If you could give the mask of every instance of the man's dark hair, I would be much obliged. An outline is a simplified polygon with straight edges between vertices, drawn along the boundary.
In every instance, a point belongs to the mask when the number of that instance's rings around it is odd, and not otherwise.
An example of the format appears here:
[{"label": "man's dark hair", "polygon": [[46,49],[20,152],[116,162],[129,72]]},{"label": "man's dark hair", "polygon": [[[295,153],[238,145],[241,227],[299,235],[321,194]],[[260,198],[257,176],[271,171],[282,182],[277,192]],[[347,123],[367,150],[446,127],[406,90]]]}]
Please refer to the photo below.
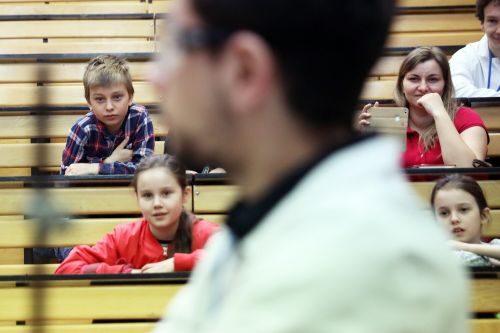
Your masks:
[{"label": "man's dark hair", "polygon": [[489,3],[493,2],[496,5],[500,5],[500,0],[477,0],[476,3],[476,17],[481,21],[479,22],[484,23],[484,8],[489,5]]},{"label": "man's dark hair", "polygon": [[228,31],[245,30],[255,32],[263,38],[274,52],[281,74],[287,99],[293,112],[308,123],[318,128],[326,128],[334,126],[351,127],[353,112],[363,84],[368,73],[381,51],[385,41],[394,9],[394,0],[351,0],[347,1],[335,0],[191,0],[195,11],[207,26]]}]

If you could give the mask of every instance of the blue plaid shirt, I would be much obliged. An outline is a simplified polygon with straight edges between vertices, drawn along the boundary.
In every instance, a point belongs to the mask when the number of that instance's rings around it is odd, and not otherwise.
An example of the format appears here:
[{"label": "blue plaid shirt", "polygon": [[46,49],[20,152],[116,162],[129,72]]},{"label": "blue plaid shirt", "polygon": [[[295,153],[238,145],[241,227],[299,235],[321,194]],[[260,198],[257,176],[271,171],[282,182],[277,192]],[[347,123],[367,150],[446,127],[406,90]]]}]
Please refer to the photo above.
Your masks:
[{"label": "blue plaid shirt", "polygon": [[[154,145],[155,141],[152,122],[146,108],[141,105],[133,105],[129,107],[128,112],[118,133],[114,135],[109,132],[104,124],[98,120],[92,112],[87,113],[84,117],[78,120],[70,129],[65,148],[63,152],[60,173],[64,174],[67,167],[74,163],[99,163],[99,174],[130,174],[134,173],[137,165],[141,159],[154,153]],[[108,163],[104,163],[104,160],[111,155],[114,150],[128,135],[130,141],[125,148],[133,150],[133,156],[131,161],[126,163],[120,162]]]}]

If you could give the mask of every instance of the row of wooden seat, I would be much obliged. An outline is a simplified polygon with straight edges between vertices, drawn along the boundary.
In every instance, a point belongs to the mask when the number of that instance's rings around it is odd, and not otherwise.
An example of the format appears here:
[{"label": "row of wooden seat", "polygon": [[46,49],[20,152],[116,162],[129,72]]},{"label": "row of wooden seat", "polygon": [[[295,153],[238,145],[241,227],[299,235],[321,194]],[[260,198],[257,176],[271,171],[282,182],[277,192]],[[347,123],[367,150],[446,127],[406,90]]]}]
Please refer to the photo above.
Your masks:
[{"label": "row of wooden seat", "polygon": [[[65,322],[86,321],[90,323],[94,320],[156,320],[161,317],[167,303],[181,288],[182,284],[167,283],[163,284],[141,284],[139,280],[135,285],[91,285],[87,282],[71,281],[58,283],[54,281],[45,288],[44,320],[50,321],[58,321]],[[31,321],[35,319],[33,311],[33,287],[23,287],[12,285],[7,282],[0,285],[0,323],[9,324],[15,326],[16,321]]]},{"label": "row of wooden seat", "polygon": [[[103,186],[101,187],[69,187],[53,188],[48,190],[56,202],[58,207],[64,208],[68,213],[80,215],[84,214],[131,214],[139,212],[135,199],[132,188],[121,186]],[[237,187],[233,185],[195,185],[193,187],[193,209],[194,213],[211,214],[224,214],[233,201],[237,194]],[[19,188],[20,184],[16,182],[1,183],[0,194],[0,215],[24,215],[24,210],[32,192],[30,188]],[[496,180],[480,181],[492,208],[500,208],[500,183]],[[411,184],[423,199],[428,200],[431,190],[434,185],[434,182],[413,182]],[[496,212],[492,212],[494,216],[498,216]]]},{"label": "row of wooden seat", "polygon": [[[46,95],[46,103],[51,106],[86,106],[86,101],[83,95],[83,88],[81,82],[85,63],[60,63],[54,64],[16,63],[14,64],[0,64],[0,108],[9,108],[28,106],[32,106],[36,104],[41,93]],[[404,57],[398,56],[388,56],[382,58],[373,69],[371,75],[366,82],[360,98],[364,100],[390,100],[394,98],[394,89],[396,84],[397,72]],[[134,80],[134,87],[136,91],[134,101],[143,104],[155,104],[162,100],[147,81],[152,64],[145,62],[131,62],[131,70]],[[45,68],[47,74],[47,78],[39,78],[39,68]],[[44,86],[36,86],[41,79]]]},{"label": "row of wooden seat", "polygon": [[[0,237],[0,249],[22,249],[35,246],[57,247],[84,244],[93,244],[117,224],[131,221],[135,218],[119,216],[141,216],[132,187],[125,186],[102,186],[53,188],[48,190],[53,200],[55,207],[62,208],[67,214],[89,216],[84,219],[74,219],[66,222],[68,228],[52,232],[44,244],[35,244],[34,235],[35,223],[30,220],[24,220],[25,210],[34,190],[27,188],[15,188],[21,184],[13,182],[4,182],[0,191],[0,226],[2,230]],[[192,190],[192,199],[186,207],[199,216],[215,222],[221,222],[229,207],[234,201],[237,194],[237,187],[233,185],[208,185],[194,183]],[[484,236],[500,237],[500,181],[480,181],[489,201],[492,212],[492,222],[484,232]],[[424,200],[428,200],[434,182],[415,182],[411,184]],[[24,262],[19,256],[22,251],[17,251],[18,255],[15,260],[7,260],[2,262],[12,264]]]},{"label": "row of wooden seat", "polygon": [[[46,332],[62,333],[89,332],[117,332],[121,330],[129,332],[144,332],[152,328],[153,323],[135,323],[91,324],[92,320],[124,321],[129,320],[156,320],[163,316],[165,307],[180,289],[182,285],[167,282],[153,284],[145,282],[133,284],[103,285],[90,285],[82,281],[64,281],[58,282],[50,281],[46,283],[43,318],[49,323],[56,321],[58,325],[48,325]],[[0,290],[0,320],[4,325],[0,327],[0,332],[29,332],[30,325],[18,326],[16,322],[29,322],[33,320],[34,316],[32,303],[34,290],[31,286],[21,287],[6,283]],[[488,313],[500,311],[500,298],[496,297],[500,291],[500,279],[489,278],[471,280],[472,293],[471,310],[476,313]],[[500,320],[489,319],[476,319],[470,321],[474,333],[496,332],[500,326]]]},{"label": "row of wooden seat", "polygon": [[[53,63],[19,62],[7,63],[0,63],[0,84],[37,83],[47,84],[50,83],[81,83],[84,71],[87,64],[86,62],[72,62],[60,61]],[[371,72],[370,77],[374,79],[395,80],[397,76],[399,68],[405,56],[391,55],[386,55],[381,58]],[[146,82],[148,79],[148,75],[152,69],[152,64],[146,60],[134,61],[130,62],[130,72],[135,82]],[[46,73],[47,77],[43,78],[38,77],[40,72]]]},{"label": "row of wooden seat", "polygon": [[[60,166],[61,158],[64,147],[64,143],[60,142],[54,143],[29,143],[29,139],[20,139],[22,143],[9,143],[13,140],[4,139],[4,143],[0,143],[0,156],[3,156],[0,162],[0,170],[3,168],[27,168],[42,167],[56,169]],[[37,135],[35,131],[29,136],[37,137],[56,136],[61,138],[65,138],[71,125],[67,126],[66,122],[70,123],[71,116],[64,117],[59,115],[53,118],[62,117],[60,123],[56,120],[53,122],[62,124],[61,127],[50,130],[42,135]],[[491,130],[489,134],[490,136],[490,142],[488,148],[488,156],[493,157],[500,156],[500,133]],[[31,129],[35,129],[34,121],[26,122],[27,126],[19,131],[15,131],[10,129],[5,132],[13,134],[6,134],[15,137],[19,137]],[[162,154],[164,150],[164,141],[157,141],[155,145],[155,154]],[[43,165],[39,165],[36,156],[36,150],[44,149],[44,157]],[[157,135],[166,134],[167,130],[160,124],[156,127],[158,130]],[[5,121],[4,125],[10,124],[23,123],[16,118]],[[1,173],[5,175],[22,175],[18,173],[9,173],[11,170]],[[156,123],[158,122],[157,115],[153,116]]]},{"label": "row of wooden seat", "polygon": [[[154,327],[154,323],[135,323],[123,323],[101,324],[70,324],[48,325],[43,326],[43,332],[46,333],[121,333],[125,332],[130,333],[148,333],[152,331]],[[0,333],[33,333],[33,327],[29,325],[19,325],[17,326],[0,326]],[[483,331],[474,331],[474,333],[487,333]]]},{"label": "row of wooden seat", "polygon": [[[29,83],[41,83],[45,84],[52,83],[70,83],[81,84],[87,62],[61,62],[52,63],[20,62],[8,63],[0,63],[0,84]],[[148,74],[151,70],[151,63],[147,61],[132,61],[130,64],[130,74],[135,82],[144,82],[148,80]],[[46,73],[47,77],[43,78],[38,77],[40,72]]]},{"label": "row of wooden seat", "polygon": [[[0,16],[25,15],[46,15],[103,14],[137,14],[162,13],[169,10],[170,0],[152,0],[148,1],[132,0],[114,0],[98,1],[80,0],[76,1],[60,0],[53,0],[49,1],[41,0],[5,0],[0,5]],[[399,0],[397,3],[398,7],[402,9],[414,8],[431,9],[445,6],[449,8],[457,7],[462,8],[466,6],[470,7],[475,5],[475,0],[450,0],[445,3],[439,0]]]},{"label": "row of wooden seat", "polygon": [[[7,112],[0,116],[0,139],[22,139],[45,138],[66,138],[72,125],[88,111],[81,111],[65,112],[63,114],[41,115],[26,114],[22,115],[11,115]],[[150,112],[150,117],[153,123],[154,130],[156,136],[166,136],[169,130],[165,125],[161,115],[156,112]],[[38,123],[42,121],[47,125],[43,133],[39,133],[37,129]],[[77,114],[72,114],[74,112]]]},{"label": "row of wooden seat", "polygon": [[[48,327],[55,332],[78,332],[78,329],[87,332],[100,332],[109,328],[106,326],[90,325],[91,320],[157,319],[162,313],[167,302],[179,289],[178,285],[159,285],[109,286],[93,286],[83,285],[79,282],[66,282],[62,285],[53,284],[46,290],[47,300],[44,313],[48,321],[58,319],[58,326]],[[17,287],[7,283],[5,288],[0,288],[0,308],[7,308],[7,301],[9,309],[0,315],[0,322],[8,326],[0,327],[0,332],[26,332],[30,326],[14,326],[16,321],[28,321],[33,320],[30,299],[32,289],[28,287]],[[193,185],[193,202],[195,211],[204,212],[225,212],[236,195],[237,187],[228,185]],[[500,286],[499,279],[490,279],[471,280],[472,292],[471,312],[480,313],[500,312],[498,293]],[[16,225],[14,219],[5,220],[13,229],[1,229],[6,231],[0,243],[11,245],[16,242],[29,245],[33,230],[32,222],[24,221]],[[106,224],[111,229],[119,220],[99,220],[92,221],[88,220],[71,220],[70,235],[85,234],[94,226]],[[498,181],[484,181],[480,184],[485,190],[492,207],[500,207],[500,199]],[[500,321],[478,319],[471,322],[475,333],[495,332],[499,325]],[[105,198],[117,198],[116,192],[103,195],[96,189],[91,189],[79,198],[83,204],[89,200],[95,200],[94,206]],[[33,265],[6,265],[0,268],[0,272],[8,274],[33,273]],[[412,183],[419,194],[427,198],[433,183]],[[57,245],[59,237],[61,244],[68,245],[68,235],[54,233],[47,245]],[[129,330],[128,322],[118,324],[109,324],[110,333],[115,329]],[[77,199],[68,194],[68,189],[58,188],[52,191],[66,191],[61,195],[67,203]],[[139,332],[151,328],[153,324],[133,324],[132,327]],[[114,201],[123,202],[123,208],[128,207],[133,203],[123,196]],[[52,272],[56,265],[47,265],[42,268],[46,273]],[[79,206],[75,208],[91,213],[87,208]],[[94,236],[86,235],[89,244]],[[14,189],[14,198],[16,190],[21,190],[26,194],[27,189]],[[0,201],[4,202],[5,195],[0,195]],[[497,226],[499,217],[494,217]],[[84,324],[80,321],[88,321],[89,324]],[[105,232],[104,228],[97,232]],[[76,325],[73,320],[81,323]],[[134,303],[133,307],[128,305]],[[133,195],[129,192],[129,197]]]},{"label": "row of wooden seat", "polygon": [[0,19],[4,16],[47,15],[107,15],[140,14],[151,14],[162,13],[169,10],[169,7],[172,1],[166,0],[152,0],[146,1],[142,0],[96,0],[92,1],[86,0],[77,1],[59,0],[44,1],[42,0],[28,0],[24,1],[9,0],[0,2]]},{"label": "row of wooden seat", "polygon": [[[18,62],[10,63],[0,63],[0,84],[37,83],[81,83],[84,71],[87,64],[86,62],[67,62],[61,61],[54,63]],[[377,65],[371,72],[371,77],[378,79],[389,79],[394,80],[398,73],[399,67],[405,56],[392,56],[388,55],[381,58]],[[152,63],[146,61],[132,61],[130,64],[130,72],[135,82],[146,82],[148,79],[148,74],[151,70]],[[40,72],[46,73],[48,76],[44,78],[39,77]]]},{"label": "row of wooden seat", "polygon": [[[65,20],[61,19],[47,20],[24,20],[0,21],[0,53],[4,57],[11,55],[56,53],[60,54],[84,52],[88,53],[109,52],[117,52],[117,48],[124,47],[120,52],[126,52],[127,44],[133,42],[137,48],[131,52],[153,52],[156,48],[154,41],[162,34],[164,20],[153,17],[137,19],[93,19]],[[472,13],[427,13],[396,15],[387,44],[387,48],[407,48],[422,45],[461,46],[481,38],[482,34],[479,23]],[[72,43],[72,48],[68,49],[66,43]],[[96,49],[97,44],[103,44]]]}]

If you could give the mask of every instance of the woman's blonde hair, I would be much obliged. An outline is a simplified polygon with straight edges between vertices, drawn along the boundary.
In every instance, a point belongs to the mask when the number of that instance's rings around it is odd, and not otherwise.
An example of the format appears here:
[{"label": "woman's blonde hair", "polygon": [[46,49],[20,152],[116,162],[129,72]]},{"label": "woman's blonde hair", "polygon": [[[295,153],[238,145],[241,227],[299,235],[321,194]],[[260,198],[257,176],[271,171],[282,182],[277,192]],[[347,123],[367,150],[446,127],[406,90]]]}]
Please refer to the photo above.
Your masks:
[{"label": "woman's blonde hair", "polygon": [[[445,108],[448,114],[453,121],[457,110],[457,105],[454,99],[454,89],[452,81],[450,69],[447,57],[442,50],[436,47],[426,47],[417,48],[410,52],[401,65],[398,76],[395,91],[395,100],[398,105],[408,107],[408,101],[407,101],[403,91],[403,82],[405,75],[419,64],[431,60],[435,60],[441,69],[445,85],[444,86],[443,93],[441,97]],[[420,132],[420,139],[426,151],[433,147],[434,147],[437,135],[437,131],[434,122]]]}]

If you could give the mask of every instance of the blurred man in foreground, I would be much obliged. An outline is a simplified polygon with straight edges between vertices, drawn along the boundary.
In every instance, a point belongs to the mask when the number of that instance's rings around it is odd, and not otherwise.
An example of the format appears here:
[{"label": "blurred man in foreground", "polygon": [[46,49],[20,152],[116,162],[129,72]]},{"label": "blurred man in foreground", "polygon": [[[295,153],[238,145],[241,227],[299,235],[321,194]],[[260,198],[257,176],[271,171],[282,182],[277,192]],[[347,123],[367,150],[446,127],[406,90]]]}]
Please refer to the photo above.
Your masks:
[{"label": "blurred man in foreground", "polygon": [[175,131],[173,141],[183,160],[193,159],[223,166],[230,172],[240,188],[239,200],[229,213],[227,223],[209,245],[190,282],[172,302],[155,332],[251,333],[312,332],[427,332],[465,332],[467,303],[463,273],[446,248],[444,232],[417,207],[416,199],[398,170],[398,144],[387,138],[357,136],[352,129],[354,108],[365,78],[382,49],[393,12],[393,1],[271,0],[177,0],[170,16],[169,34],[153,80],[165,101],[166,121]]}]

